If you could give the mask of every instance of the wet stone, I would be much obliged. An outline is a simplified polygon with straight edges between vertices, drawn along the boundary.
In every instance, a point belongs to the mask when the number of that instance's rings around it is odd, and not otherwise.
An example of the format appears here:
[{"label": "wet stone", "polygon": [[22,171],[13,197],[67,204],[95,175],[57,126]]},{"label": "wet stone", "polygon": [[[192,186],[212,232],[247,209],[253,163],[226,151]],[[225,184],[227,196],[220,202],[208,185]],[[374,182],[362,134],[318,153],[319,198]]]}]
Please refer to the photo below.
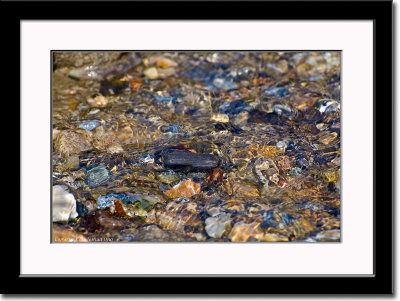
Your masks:
[{"label": "wet stone", "polygon": [[164,172],[161,172],[156,176],[158,180],[164,183],[170,184],[175,182],[179,180],[181,176],[180,174],[176,173],[173,171],[168,171]]},{"label": "wet stone", "polygon": [[112,81],[102,80],[100,84],[100,89],[99,91],[101,94],[106,96],[111,95],[119,94],[125,91],[125,90],[129,90],[129,82],[119,81],[120,80]]},{"label": "wet stone", "polygon": [[111,175],[109,171],[103,164],[94,167],[90,167],[86,172],[86,183],[87,185],[92,187],[96,187],[105,183],[109,180]]},{"label": "wet stone", "polygon": [[230,180],[225,183],[225,188],[228,194],[231,195],[242,196],[253,197],[260,196],[260,193],[257,186],[249,182],[244,181],[240,180]]},{"label": "wet stone", "polygon": [[205,221],[205,229],[208,235],[213,238],[220,238],[228,229],[231,225],[231,219],[229,214],[222,213],[222,214],[212,217],[207,218]]},{"label": "wet stone", "polygon": [[217,89],[228,90],[234,89],[238,86],[237,85],[234,78],[230,76],[225,76],[225,74],[220,74],[214,79],[211,86],[210,87],[214,89]]},{"label": "wet stone", "polygon": [[289,142],[287,141],[278,141],[276,145],[277,148],[287,148],[289,144]]},{"label": "wet stone", "polygon": [[327,242],[333,241],[335,242],[339,242],[340,240],[340,230],[334,229],[336,230],[331,230],[323,231],[317,234],[316,238],[318,241]]},{"label": "wet stone", "polygon": [[71,154],[78,154],[82,151],[86,151],[92,148],[88,138],[84,135],[71,130],[62,130],[57,136],[54,143],[54,148],[59,150],[62,154],[67,156]]},{"label": "wet stone", "polygon": [[78,126],[79,128],[84,130],[91,131],[95,129],[97,127],[101,125],[101,123],[99,121],[95,120],[90,120],[92,121],[87,121],[83,122]]},{"label": "wet stone", "polygon": [[113,193],[114,194],[103,195],[105,196],[100,196],[97,200],[97,207],[100,209],[104,209],[109,207],[117,200],[122,200],[126,198],[127,197],[123,194]]},{"label": "wet stone", "polygon": [[229,235],[229,239],[233,242],[259,241],[263,238],[264,234],[264,231],[260,228],[259,223],[253,222],[255,223],[247,224],[245,223],[241,221],[241,222],[236,223],[233,227]]},{"label": "wet stone", "polygon": [[163,126],[160,128],[161,132],[166,133],[177,133],[179,132],[179,128],[178,126],[173,124],[170,124],[166,126]]},{"label": "wet stone", "polygon": [[275,96],[279,98],[286,96],[287,92],[287,90],[286,88],[282,88],[272,87],[263,91],[264,94],[270,96]]},{"label": "wet stone", "polygon": [[52,235],[52,242],[86,242],[88,241],[85,236],[77,232],[72,228],[67,226],[57,225],[59,224],[53,224]]},{"label": "wet stone", "polygon": [[172,241],[172,242],[189,240],[187,239],[189,238],[183,235],[179,235],[170,231],[165,230],[161,227],[157,225],[145,225],[139,229],[138,234],[135,238],[136,241],[148,242],[152,242],[156,241],[159,242],[167,242]]},{"label": "wet stone", "polygon": [[159,103],[169,103],[176,104],[177,102],[177,98],[174,97],[170,95],[160,95],[155,97],[155,101]]},{"label": "wet stone", "polygon": [[294,167],[290,169],[289,173],[293,175],[298,175],[302,173],[302,169],[298,167]]},{"label": "wet stone", "polygon": [[172,168],[184,168],[194,170],[211,170],[218,167],[220,159],[215,155],[209,154],[194,153],[187,150],[182,150],[172,149],[174,150],[169,150],[165,152],[163,158],[165,166]]},{"label": "wet stone", "polygon": [[224,114],[228,115],[231,118],[235,115],[245,111],[249,112],[253,110],[254,109],[252,106],[241,100],[236,100],[231,102],[227,102],[223,104],[219,107],[218,112]]},{"label": "wet stone", "polygon": [[179,198],[177,197],[189,198],[200,192],[201,185],[189,179],[190,180],[183,181],[179,183],[169,190],[164,192],[167,197],[171,198]]},{"label": "wet stone", "polygon": [[75,219],[78,215],[76,208],[76,202],[75,198],[73,194],[69,192],[67,186],[63,185],[54,185],[53,188],[53,204],[52,209],[53,207],[53,213],[52,218],[53,222],[67,222],[72,219]]},{"label": "wet stone", "polygon": [[75,170],[79,169],[80,165],[79,155],[71,155],[66,159],[64,163],[64,167],[68,170]]}]

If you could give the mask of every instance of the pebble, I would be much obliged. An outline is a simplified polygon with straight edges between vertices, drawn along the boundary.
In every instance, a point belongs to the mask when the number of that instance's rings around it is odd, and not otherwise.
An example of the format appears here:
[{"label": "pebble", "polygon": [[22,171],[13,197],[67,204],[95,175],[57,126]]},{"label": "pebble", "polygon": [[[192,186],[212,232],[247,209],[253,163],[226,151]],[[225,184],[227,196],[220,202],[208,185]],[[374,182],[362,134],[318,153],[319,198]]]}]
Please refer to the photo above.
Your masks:
[{"label": "pebble", "polygon": [[142,163],[150,163],[150,164],[154,163],[154,159],[151,155],[147,154],[145,155],[143,155],[139,157],[139,161]]},{"label": "pebble", "polygon": [[249,112],[253,110],[254,109],[253,107],[242,100],[235,100],[233,101],[224,103],[219,107],[218,112],[224,114],[228,115],[230,119],[231,118],[235,115],[240,113],[241,112],[245,111]]},{"label": "pebble", "polygon": [[256,222],[249,224],[243,223],[245,222],[240,221],[235,224],[230,233],[228,237],[233,242],[260,241],[263,237],[264,235],[264,231],[260,228],[260,224]]},{"label": "pebble", "polygon": [[170,95],[157,95],[155,98],[156,102],[163,103],[169,103],[176,104],[177,102],[177,98]]},{"label": "pebble", "polygon": [[172,168],[188,168],[198,170],[207,170],[216,168],[219,164],[219,159],[216,155],[208,154],[194,153],[187,150],[181,150],[173,149],[165,152],[163,158],[165,166]]},{"label": "pebble", "polygon": [[172,171],[165,171],[167,172],[162,172],[156,175],[158,176],[156,176],[157,180],[158,180],[164,183],[170,184],[177,181],[181,178],[182,175],[179,174]]},{"label": "pebble", "polygon": [[138,230],[140,230],[136,238],[137,241],[148,242],[176,242],[185,241],[185,237],[169,231],[161,229],[161,227],[153,224],[154,225],[145,225]]},{"label": "pebble", "polygon": [[316,239],[317,241],[330,242],[334,241],[339,242],[341,237],[341,231],[337,229],[333,230],[322,231],[316,235]]},{"label": "pebble", "polygon": [[194,68],[186,70],[185,73],[186,76],[196,81],[205,82],[209,82],[211,83],[215,75],[215,72],[211,72],[204,64],[201,65],[195,66]]},{"label": "pebble", "polygon": [[231,223],[231,219],[229,214],[227,214],[223,213],[219,215],[214,217],[210,217],[205,220],[205,229],[208,235],[213,238],[220,238],[227,230],[230,227]]},{"label": "pebble", "polygon": [[273,106],[273,112],[279,116],[289,116],[293,113],[292,109],[288,106],[286,105],[282,105],[278,104]]},{"label": "pebble", "polygon": [[164,192],[164,194],[170,198],[176,198],[178,197],[189,198],[200,192],[201,185],[189,179],[190,180],[183,181],[174,186],[173,188],[169,190]]},{"label": "pebble", "polygon": [[120,200],[125,203],[125,202],[129,202],[131,199],[131,198],[123,194],[119,193],[113,193],[106,195],[98,197],[97,202],[96,202],[99,209],[104,209],[110,207],[116,200]]},{"label": "pebble", "polygon": [[285,174],[290,170],[292,166],[291,165],[292,163],[289,157],[287,156],[280,156],[276,158],[276,163],[279,169],[279,171]]},{"label": "pebble", "polygon": [[105,96],[101,95],[98,95],[94,97],[90,97],[87,99],[87,103],[92,107],[102,108],[108,105],[108,100]]},{"label": "pebble", "polygon": [[207,213],[212,217],[219,215],[221,213],[221,209],[217,207],[212,207],[207,209]]},{"label": "pebble", "polygon": [[228,76],[229,77],[222,76],[224,75],[219,75],[218,77],[213,80],[212,85],[211,87],[215,89],[228,90],[236,89],[237,85],[233,78]]},{"label": "pebble", "polygon": [[280,235],[273,233],[265,233],[261,240],[261,241],[266,242],[287,242],[289,241],[288,237],[284,236],[285,235]]},{"label": "pebble", "polygon": [[263,91],[264,94],[270,96],[276,96],[280,98],[286,96],[287,92],[287,89],[285,88],[281,88],[271,87],[273,88],[269,88]]},{"label": "pebble", "polygon": [[78,233],[71,228],[62,226],[57,224],[53,224],[52,233],[52,242],[87,242],[88,240],[82,234]]},{"label": "pebble", "polygon": [[302,169],[298,167],[294,167],[290,169],[289,172],[290,174],[295,175],[300,175],[302,173]]},{"label": "pebble", "polygon": [[268,227],[282,228],[288,225],[292,218],[291,216],[283,212],[281,212],[277,209],[273,209],[266,212],[263,222],[261,223],[261,227],[265,229],[270,228]]},{"label": "pebble", "polygon": [[163,203],[165,201],[161,196],[153,195],[146,195],[142,197],[144,198],[143,199],[147,201],[151,205],[153,205],[159,203]]},{"label": "pebble", "polygon": [[[97,58],[94,59],[93,64],[74,69],[70,71],[69,76],[79,79],[84,80],[100,80],[111,74],[115,76],[116,75],[122,74],[128,70],[140,64],[142,60],[133,52],[126,55],[117,61],[111,61],[104,64],[97,64]],[[101,53],[96,53],[95,56],[101,55]],[[100,59],[99,62],[103,62]]]},{"label": "pebble", "polygon": [[112,81],[102,80],[100,84],[101,84],[99,91],[102,95],[106,95],[106,96],[119,94],[124,92],[125,91],[129,91],[130,86],[129,82],[117,80],[118,81]]},{"label": "pebble", "polygon": [[218,122],[226,123],[229,122],[229,116],[227,114],[219,113],[214,113],[213,115],[212,113],[211,120]]},{"label": "pebble", "polygon": [[320,100],[318,101],[317,101],[315,105],[316,105],[321,113],[326,113],[332,111],[339,111],[340,109],[340,103],[334,100]]},{"label": "pebble", "polygon": [[328,145],[335,141],[338,136],[339,135],[335,132],[329,132],[324,134],[320,137],[319,141],[325,145]]},{"label": "pebble", "polygon": [[146,77],[150,79],[157,79],[159,77],[159,73],[156,67],[150,67],[146,69],[145,68],[144,72],[143,72]]},{"label": "pebble", "polygon": [[[200,216],[201,208],[198,204],[194,202],[184,198],[178,198],[173,200],[169,200],[166,204],[162,206],[156,211],[155,216],[155,222],[163,227],[164,229],[181,233],[189,234],[195,232],[201,232],[203,224],[203,221]],[[194,230],[200,230],[198,231],[192,231]]]},{"label": "pebble", "polygon": [[53,213],[52,218],[53,222],[67,222],[70,220],[75,219],[78,215],[76,208],[76,202],[75,198],[73,194],[68,192],[67,186],[63,185],[54,185],[53,188],[53,203],[52,207]]},{"label": "pebble", "polygon": [[103,165],[105,164],[101,164],[94,167],[92,167],[86,171],[86,183],[87,185],[92,187],[96,187],[103,184],[108,181],[111,175],[108,169]]},{"label": "pebble", "polygon": [[87,137],[80,133],[75,132],[71,130],[61,130],[58,134],[54,144],[54,148],[59,150],[63,155],[67,156],[71,154],[78,154],[82,151],[86,151],[91,149],[91,145]]},{"label": "pebble", "polygon": [[287,141],[278,141],[276,145],[277,148],[287,148],[289,144],[289,142]]},{"label": "pebble", "polygon": [[170,125],[166,126],[165,125],[160,127],[161,132],[166,133],[177,133],[179,132],[179,128],[178,126],[173,124],[168,124]]},{"label": "pebble", "polygon": [[162,68],[175,67],[179,65],[173,60],[167,57],[163,56],[153,56],[149,59],[149,63],[151,64],[154,62],[156,62],[157,66]]},{"label": "pebble", "polygon": [[77,155],[75,154],[68,157],[63,165],[66,169],[71,171],[79,169],[80,165],[80,162],[79,155]]},{"label": "pebble", "polygon": [[260,196],[260,193],[256,185],[253,184],[242,180],[230,180],[225,183],[225,188],[228,194],[231,195],[241,196],[254,197]]},{"label": "pebble", "polygon": [[107,152],[111,154],[120,154],[124,152],[124,148],[123,150],[122,146],[118,145],[111,145],[111,146],[107,148]]},{"label": "pebble", "polygon": [[98,121],[96,120],[92,120],[90,121],[86,121],[82,123],[77,127],[84,130],[91,131],[95,129],[95,128],[101,125],[102,124]]},{"label": "pebble", "polygon": [[120,229],[126,227],[129,222],[129,220],[119,219],[107,216],[107,214],[103,211],[101,211],[97,210],[93,215],[89,215],[85,217],[86,219],[87,225],[89,232],[100,230],[104,231],[105,230],[116,229]]}]

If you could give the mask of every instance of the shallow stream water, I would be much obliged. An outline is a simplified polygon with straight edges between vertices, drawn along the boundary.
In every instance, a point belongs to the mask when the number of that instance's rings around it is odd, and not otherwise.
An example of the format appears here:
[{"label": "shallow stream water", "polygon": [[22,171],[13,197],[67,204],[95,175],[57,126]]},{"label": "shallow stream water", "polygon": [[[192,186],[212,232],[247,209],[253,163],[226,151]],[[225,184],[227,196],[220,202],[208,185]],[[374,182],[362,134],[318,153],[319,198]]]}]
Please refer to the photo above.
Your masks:
[{"label": "shallow stream water", "polygon": [[53,242],[185,242],[291,242],[296,241],[315,242],[340,241],[340,166],[340,52],[54,52],[52,84],[53,194]]}]

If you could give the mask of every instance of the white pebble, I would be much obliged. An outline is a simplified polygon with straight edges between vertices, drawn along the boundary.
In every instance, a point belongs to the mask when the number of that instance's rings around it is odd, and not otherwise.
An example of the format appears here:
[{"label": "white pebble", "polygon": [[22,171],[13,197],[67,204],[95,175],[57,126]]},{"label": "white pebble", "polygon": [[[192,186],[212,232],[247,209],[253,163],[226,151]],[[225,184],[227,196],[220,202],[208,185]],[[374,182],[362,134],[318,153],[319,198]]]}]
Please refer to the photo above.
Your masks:
[{"label": "white pebble", "polygon": [[76,210],[76,202],[75,198],[73,194],[69,193],[66,186],[62,185],[54,185],[53,188],[53,222],[67,222],[71,219],[77,218],[78,214]]}]

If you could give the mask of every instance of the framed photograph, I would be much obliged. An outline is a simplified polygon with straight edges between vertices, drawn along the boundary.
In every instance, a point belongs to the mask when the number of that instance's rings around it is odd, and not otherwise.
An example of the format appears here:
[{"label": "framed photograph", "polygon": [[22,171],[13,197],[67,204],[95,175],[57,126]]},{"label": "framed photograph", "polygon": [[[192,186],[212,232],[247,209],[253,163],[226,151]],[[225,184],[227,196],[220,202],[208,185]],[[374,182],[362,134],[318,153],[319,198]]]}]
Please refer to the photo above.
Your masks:
[{"label": "framed photograph", "polygon": [[[8,99],[20,98],[20,202],[5,201],[7,238],[6,256],[12,263],[3,269],[2,293],[112,294],[393,294],[392,79],[392,1],[138,2],[34,2],[0,3],[5,15],[2,24],[14,33],[7,55],[7,78],[13,78]],[[85,286],[76,285],[76,281],[85,281]]]}]

